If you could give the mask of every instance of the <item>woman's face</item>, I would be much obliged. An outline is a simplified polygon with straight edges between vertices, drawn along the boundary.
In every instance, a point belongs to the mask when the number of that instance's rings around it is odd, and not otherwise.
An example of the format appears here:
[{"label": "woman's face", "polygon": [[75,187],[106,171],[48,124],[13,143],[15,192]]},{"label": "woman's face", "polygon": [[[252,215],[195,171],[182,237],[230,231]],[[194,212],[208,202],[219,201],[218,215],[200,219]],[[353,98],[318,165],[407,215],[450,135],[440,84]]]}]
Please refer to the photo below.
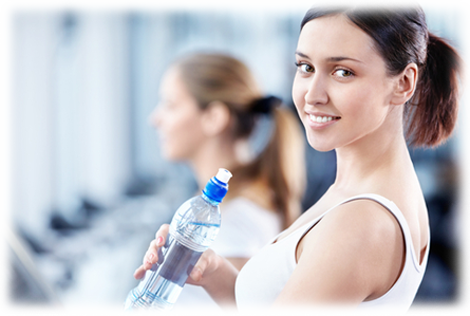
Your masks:
[{"label": "woman's face", "polygon": [[173,160],[190,160],[195,154],[205,137],[201,126],[201,119],[203,112],[198,105],[196,100],[189,92],[185,84],[181,79],[177,68],[172,68],[164,75],[160,89],[161,102],[155,109],[150,118],[153,126],[158,130],[163,155],[166,159]]},{"label": "woman's face", "polygon": [[320,17],[309,22],[304,26],[300,35],[296,52],[296,62],[298,67],[293,86],[293,98],[300,117],[304,125],[309,143],[314,148],[320,151],[326,151],[350,145],[360,140],[365,140],[382,126],[390,109],[390,102],[394,84],[393,78],[387,76],[385,63],[374,47],[372,38],[351,22],[343,15]]}]

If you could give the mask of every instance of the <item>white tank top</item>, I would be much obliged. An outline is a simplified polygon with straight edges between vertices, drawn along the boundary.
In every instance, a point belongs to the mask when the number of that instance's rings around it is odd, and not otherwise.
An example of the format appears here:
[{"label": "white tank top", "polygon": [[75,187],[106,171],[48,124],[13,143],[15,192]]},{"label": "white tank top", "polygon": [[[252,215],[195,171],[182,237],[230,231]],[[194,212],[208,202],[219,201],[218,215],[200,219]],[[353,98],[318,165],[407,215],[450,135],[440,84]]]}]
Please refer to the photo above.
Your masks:
[{"label": "white tank top", "polygon": [[358,308],[383,307],[397,309],[405,311],[411,306],[424,274],[427,262],[430,244],[428,240],[425,256],[421,265],[419,263],[413,245],[410,231],[406,220],[401,212],[393,202],[379,195],[373,194],[364,194],[347,199],[322,214],[312,221],[304,225],[278,242],[272,244],[282,233],[277,236],[256,255],[250,259],[240,272],[236,280],[235,291],[237,306],[240,311],[252,308],[270,306],[279,295],[296,267],[296,248],[302,237],[324,216],[331,210],[340,205],[357,199],[369,199],[378,202],[390,211],[395,217],[401,227],[404,237],[406,254],[404,267],[398,279],[389,291],[379,298],[369,301],[363,301]]}]

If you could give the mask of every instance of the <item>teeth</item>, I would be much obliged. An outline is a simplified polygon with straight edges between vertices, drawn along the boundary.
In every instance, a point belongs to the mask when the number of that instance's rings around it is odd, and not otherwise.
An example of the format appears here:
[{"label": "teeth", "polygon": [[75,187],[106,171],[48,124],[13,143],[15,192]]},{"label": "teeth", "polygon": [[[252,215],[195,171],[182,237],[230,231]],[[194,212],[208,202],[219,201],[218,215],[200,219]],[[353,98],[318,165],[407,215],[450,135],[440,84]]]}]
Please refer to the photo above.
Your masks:
[{"label": "teeth", "polygon": [[333,120],[333,117],[329,116],[321,116],[309,115],[311,120],[318,123],[325,123],[330,121]]}]

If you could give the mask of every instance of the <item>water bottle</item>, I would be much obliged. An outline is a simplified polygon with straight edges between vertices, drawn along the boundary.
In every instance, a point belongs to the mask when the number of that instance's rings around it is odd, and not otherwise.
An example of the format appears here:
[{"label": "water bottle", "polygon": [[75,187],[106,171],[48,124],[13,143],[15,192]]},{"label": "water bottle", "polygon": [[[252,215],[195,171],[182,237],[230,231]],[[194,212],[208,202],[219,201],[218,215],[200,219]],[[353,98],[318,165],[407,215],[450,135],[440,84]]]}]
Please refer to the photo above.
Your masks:
[{"label": "water bottle", "polygon": [[129,292],[125,305],[126,310],[153,308],[164,310],[171,309],[179,296],[188,277],[199,258],[215,239],[220,227],[220,213],[219,204],[228,191],[228,182],[232,175],[227,169],[219,169],[217,175],[209,180],[204,189],[202,194],[188,200],[181,205],[173,216],[165,245],[158,252],[158,262],[152,266],[138,286]]}]

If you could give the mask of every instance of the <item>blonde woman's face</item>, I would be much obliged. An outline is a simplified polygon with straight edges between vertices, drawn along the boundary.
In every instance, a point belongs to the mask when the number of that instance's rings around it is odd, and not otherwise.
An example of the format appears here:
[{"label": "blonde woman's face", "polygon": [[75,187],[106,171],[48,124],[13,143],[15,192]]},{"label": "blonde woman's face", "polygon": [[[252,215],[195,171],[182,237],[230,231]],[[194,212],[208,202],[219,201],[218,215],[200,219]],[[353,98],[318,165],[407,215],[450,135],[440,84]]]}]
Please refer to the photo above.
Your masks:
[{"label": "blonde woman's face", "polygon": [[350,145],[360,140],[364,140],[382,130],[390,108],[390,102],[394,85],[393,79],[387,76],[385,62],[375,49],[373,41],[368,35],[352,23],[343,15],[336,15],[317,18],[305,24],[300,35],[296,52],[297,71],[293,86],[293,99],[306,131],[308,141],[313,148],[322,151],[326,151]]},{"label": "blonde woman's face", "polygon": [[150,118],[153,126],[157,129],[163,155],[166,159],[173,160],[189,160],[193,158],[205,138],[201,125],[201,117],[203,112],[199,107],[196,100],[189,92],[181,79],[178,70],[173,67],[164,75],[160,89],[161,99],[160,104],[156,107]]}]

